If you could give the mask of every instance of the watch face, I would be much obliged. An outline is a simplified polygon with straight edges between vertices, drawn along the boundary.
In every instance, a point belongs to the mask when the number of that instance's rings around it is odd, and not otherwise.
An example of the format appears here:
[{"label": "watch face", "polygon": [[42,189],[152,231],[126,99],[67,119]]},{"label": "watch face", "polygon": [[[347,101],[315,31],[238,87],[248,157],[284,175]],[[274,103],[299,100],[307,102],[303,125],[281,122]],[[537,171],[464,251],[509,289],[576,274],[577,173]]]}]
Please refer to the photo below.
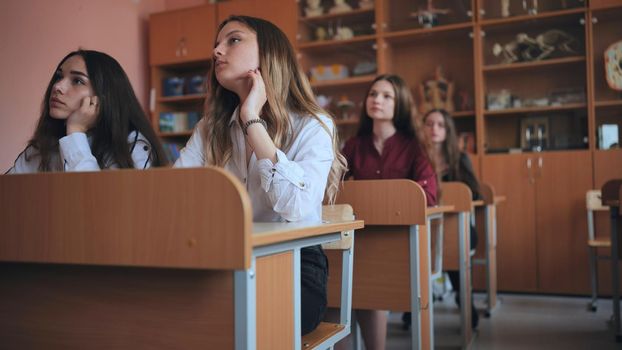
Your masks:
[{"label": "watch face", "polygon": [[605,52],[605,62],[606,78],[609,86],[614,90],[618,91],[622,91],[622,41],[619,41],[609,46]]}]

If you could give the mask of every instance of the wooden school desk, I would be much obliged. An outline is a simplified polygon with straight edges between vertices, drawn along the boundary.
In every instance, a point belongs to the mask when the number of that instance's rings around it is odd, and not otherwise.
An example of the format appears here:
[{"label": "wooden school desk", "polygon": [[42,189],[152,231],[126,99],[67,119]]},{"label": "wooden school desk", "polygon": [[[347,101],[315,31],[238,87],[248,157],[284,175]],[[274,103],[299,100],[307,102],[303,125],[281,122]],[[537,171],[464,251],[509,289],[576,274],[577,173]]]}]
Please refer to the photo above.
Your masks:
[{"label": "wooden school desk", "polygon": [[485,316],[489,317],[492,313],[497,305],[497,267],[496,258],[497,236],[497,205],[505,201],[505,196],[496,195],[494,189],[491,185],[484,183],[479,183],[479,189],[482,199],[471,202],[475,210],[476,222],[476,228],[482,238],[481,233],[483,232],[485,246],[477,250],[476,254],[473,258],[472,263],[475,266],[483,266],[485,277],[485,288],[487,294]]},{"label": "wooden school desk", "polygon": [[[245,188],[230,174],[215,168],[124,170],[84,173],[65,173],[0,176],[0,336],[3,346],[14,348],[108,349],[113,348],[254,349],[301,349],[305,341],[310,347],[327,348],[349,332],[348,319],[342,318],[343,324],[324,324],[302,340],[300,333],[300,247],[341,240],[341,232],[363,227],[362,221],[346,221],[317,224],[253,223],[250,202]],[[347,292],[340,299],[348,301]]]},{"label": "wooden school desk", "polygon": [[[424,192],[418,184],[410,180],[359,180],[344,182],[337,199],[337,203],[348,203],[353,207],[355,218],[365,220],[365,228],[356,232],[354,262],[354,275],[352,299],[352,308],[357,309],[407,311],[412,312],[412,349],[431,349],[430,338],[430,299],[429,274],[430,268],[428,235],[426,225],[426,200]],[[340,291],[340,258],[334,254],[327,254],[329,258],[330,273],[329,280],[329,306],[338,307]]]},{"label": "wooden school desk", "polygon": [[622,333],[620,317],[620,286],[619,275],[620,253],[622,250],[622,226],[620,222],[622,213],[622,179],[609,180],[604,184],[601,190],[603,205],[610,206],[611,232],[611,248],[612,296],[614,317],[613,322],[615,338],[617,342],[622,342]]},{"label": "wooden school desk", "polygon": [[468,349],[472,344],[473,337],[471,317],[471,292],[470,223],[470,215],[472,208],[472,193],[468,186],[461,182],[442,182],[440,188],[440,204],[453,206],[454,210],[444,214],[443,225],[443,270],[458,270],[460,278],[460,310],[461,340],[460,345],[462,349]]}]

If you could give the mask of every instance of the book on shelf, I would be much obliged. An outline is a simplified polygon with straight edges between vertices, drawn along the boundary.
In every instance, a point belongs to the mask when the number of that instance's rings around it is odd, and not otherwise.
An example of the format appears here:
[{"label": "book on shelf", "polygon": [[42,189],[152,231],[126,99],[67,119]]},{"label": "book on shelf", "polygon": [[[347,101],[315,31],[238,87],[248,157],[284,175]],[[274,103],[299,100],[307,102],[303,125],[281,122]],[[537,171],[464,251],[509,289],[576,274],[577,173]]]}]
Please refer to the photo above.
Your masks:
[{"label": "book on shelf", "polygon": [[159,128],[160,132],[183,132],[187,131],[192,130],[200,118],[200,113],[193,111],[191,112],[161,112],[159,118]]}]

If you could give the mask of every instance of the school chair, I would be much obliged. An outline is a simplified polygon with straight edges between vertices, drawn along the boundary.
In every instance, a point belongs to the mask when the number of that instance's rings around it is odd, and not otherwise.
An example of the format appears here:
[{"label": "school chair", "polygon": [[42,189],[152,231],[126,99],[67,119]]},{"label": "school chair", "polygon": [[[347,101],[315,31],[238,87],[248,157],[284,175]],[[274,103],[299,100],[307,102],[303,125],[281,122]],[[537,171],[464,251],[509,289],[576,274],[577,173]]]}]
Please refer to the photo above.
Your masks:
[{"label": "school chair", "polygon": [[587,223],[588,229],[588,238],[587,242],[589,253],[589,263],[591,286],[591,291],[592,299],[588,305],[589,309],[594,312],[597,311],[598,295],[598,259],[610,259],[610,255],[598,255],[598,248],[611,248],[611,241],[609,237],[603,236],[597,236],[595,232],[595,226],[594,213],[598,211],[608,211],[609,207],[603,205],[602,203],[600,190],[588,190],[586,194]]},{"label": "school chair", "polygon": [[[345,181],[336,202],[351,204],[357,220],[365,220],[365,228],[357,231],[355,244],[352,303],[353,309],[407,311],[412,311],[411,349],[433,349],[430,338],[431,324],[430,320],[429,241],[426,224],[426,199],[422,188],[412,180],[398,179],[400,180],[361,180]],[[328,250],[330,272],[328,290],[329,307],[339,307],[341,261],[340,256]]]}]

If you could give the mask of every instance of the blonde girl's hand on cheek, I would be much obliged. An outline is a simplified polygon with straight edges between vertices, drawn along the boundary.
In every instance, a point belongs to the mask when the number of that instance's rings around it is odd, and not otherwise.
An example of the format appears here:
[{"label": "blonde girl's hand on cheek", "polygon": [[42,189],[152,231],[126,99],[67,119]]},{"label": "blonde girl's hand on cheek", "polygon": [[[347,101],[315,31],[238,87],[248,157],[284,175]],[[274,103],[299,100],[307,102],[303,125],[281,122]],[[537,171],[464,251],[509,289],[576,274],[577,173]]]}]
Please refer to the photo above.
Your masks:
[{"label": "blonde girl's hand on cheek", "polygon": [[264,82],[258,67],[257,69],[249,71],[247,74],[247,79],[249,91],[240,108],[240,117],[242,122],[245,122],[249,120],[259,118],[263,107],[267,100]]},{"label": "blonde girl's hand on cheek", "polygon": [[77,110],[73,111],[67,120],[67,129],[66,131],[67,135],[77,132],[85,133],[95,125],[99,109],[98,100],[97,96],[86,96],[81,101],[81,103]]}]

